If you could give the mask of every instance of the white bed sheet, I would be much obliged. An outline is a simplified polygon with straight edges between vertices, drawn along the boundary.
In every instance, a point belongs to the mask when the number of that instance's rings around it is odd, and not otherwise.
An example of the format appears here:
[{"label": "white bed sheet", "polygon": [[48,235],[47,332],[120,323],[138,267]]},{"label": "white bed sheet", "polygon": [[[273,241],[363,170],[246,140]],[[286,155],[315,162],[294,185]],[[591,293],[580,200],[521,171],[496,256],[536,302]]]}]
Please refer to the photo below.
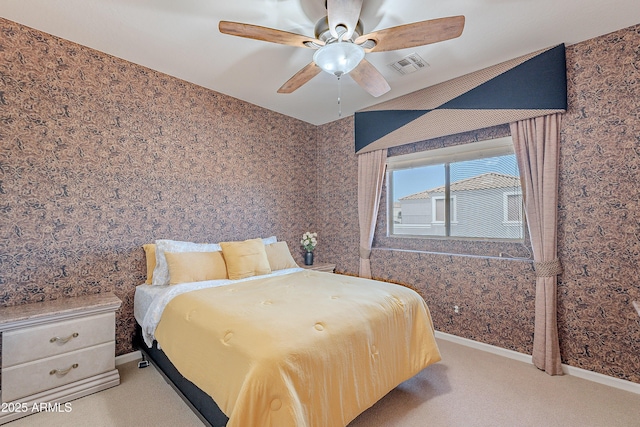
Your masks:
[{"label": "white bed sheet", "polygon": [[[183,293],[213,287],[222,286],[235,283],[268,277],[289,274],[304,270],[301,268],[292,268],[275,271],[267,275],[255,276],[238,280],[216,280],[186,283],[175,285],[160,286],[144,285],[137,286],[134,298],[134,316],[142,328],[142,334],[144,341],[147,346],[151,347],[155,337],[155,329],[160,320],[165,306],[175,297]],[[146,289],[143,287],[150,288],[159,288],[157,289]]]},{"label": "white bed sheet", "polygon": [[136,287],[134,297],[134,316],[139,325],[142,325],[144,317],[153,300],[156,296],[162,294],[167,289],[169,285],[159,286],[154,286],[147,284],[141,284]]}]

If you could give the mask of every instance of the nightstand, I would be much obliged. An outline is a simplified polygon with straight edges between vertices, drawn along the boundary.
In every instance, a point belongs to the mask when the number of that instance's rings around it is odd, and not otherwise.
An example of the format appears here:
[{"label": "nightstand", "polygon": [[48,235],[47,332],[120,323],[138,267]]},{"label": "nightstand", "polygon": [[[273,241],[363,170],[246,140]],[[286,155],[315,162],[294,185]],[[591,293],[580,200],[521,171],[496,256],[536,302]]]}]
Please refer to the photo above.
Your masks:
[{"label": "nightstand", "polygon": [[335,270],[336,265],[335,264],[325,263],[316,263],[312,265],[300,265],[301,269],[302,268],[318,271],[328,272],[333,273]]},{"label": "nightstand", "polygon": [[1,404],[9,410],[0,414],[0,424],[37,412],[39,405],[57,405],[118,385],[120,381],[119,373],[115,366],[115,313],[122,301],[111,293],[81,296],[0,308],[0,331],[2,335]]}]

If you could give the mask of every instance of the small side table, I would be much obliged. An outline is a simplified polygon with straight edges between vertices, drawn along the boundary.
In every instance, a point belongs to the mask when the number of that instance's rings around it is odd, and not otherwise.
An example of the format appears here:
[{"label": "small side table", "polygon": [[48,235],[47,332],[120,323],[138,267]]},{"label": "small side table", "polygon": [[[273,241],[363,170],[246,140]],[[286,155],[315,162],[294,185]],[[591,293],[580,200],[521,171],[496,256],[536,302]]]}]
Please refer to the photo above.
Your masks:
[{"label": "small side table", "polygon": [[311,270],[327,272],[331,273],[335,272],[335,268],[336,266],[335,264],[325,263],[316,263],[312,265],[300,265],[301,268],[303,268]]},{"label": "small side table", "polygon": [[42,404],[52,405],[61,404],[118,385],[120,381],[119,371],[115,367],[115,314],[121,305],[121,300],[111,293],[101,293],[0,308],[0,332],[2,336],[1,393],[2,412],[0,416],[0,425],[30,414]]}]

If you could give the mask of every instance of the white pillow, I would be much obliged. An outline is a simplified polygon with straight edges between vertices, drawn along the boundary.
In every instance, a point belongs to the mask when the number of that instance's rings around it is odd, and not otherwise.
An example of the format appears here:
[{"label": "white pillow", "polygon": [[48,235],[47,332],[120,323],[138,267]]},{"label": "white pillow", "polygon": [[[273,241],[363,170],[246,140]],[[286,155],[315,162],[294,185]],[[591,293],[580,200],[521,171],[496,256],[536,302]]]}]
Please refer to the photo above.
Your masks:
[{"label": "white pillow", "polygon": [[268,245],[273,244],[277,242],[277,240],[276,236],[272,236],[267,238],[262,238],[262,240],[265,246]]},{"label": "white pillow", "polygon": [[168,266],[167,261],[165,256],[165,252],[212,252],[221,251],[220,245],[216,244],[203,244],[190,242],[167,240],[156,240],[156,265],[153,271],[152,281],[152,285],[156,286],[163,285],[168,285],[170,281]]}]

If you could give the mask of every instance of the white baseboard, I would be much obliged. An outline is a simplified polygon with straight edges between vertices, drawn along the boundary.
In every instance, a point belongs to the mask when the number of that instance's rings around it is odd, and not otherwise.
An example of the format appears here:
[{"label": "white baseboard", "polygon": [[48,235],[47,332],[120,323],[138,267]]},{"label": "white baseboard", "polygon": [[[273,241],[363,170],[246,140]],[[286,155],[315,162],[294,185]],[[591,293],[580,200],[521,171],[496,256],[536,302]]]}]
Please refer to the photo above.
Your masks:
[{"label": "white baseboard", "polygon": [[[435,334],[436,338],[448,341],[494,354],[527,363],[532,364],[532,356],[527,354],[522,353],[465,338],[442,332],[436,330]],[[562,364],[562,369],[565,374],[577,377],[615,388],[631,392],[636,394],[640,394],[640,384],[628,381],[564,364]]]},{"label": "white baseboard", "polygon": [[435,334],[436,338],[442,339],[448,341],[454,342],[458,344],[477,349],[512,359],[527,363],[532,364],[532,356],[507,349],[476,341],[469,339],[438,331],[436,331]]},{"label": "white baseboard", "polygon": [[142,355],[139,349],[130,353],[125,354],[115,357],[115,365],[117,366],[130,362],[136,361],[142,359]]}]

